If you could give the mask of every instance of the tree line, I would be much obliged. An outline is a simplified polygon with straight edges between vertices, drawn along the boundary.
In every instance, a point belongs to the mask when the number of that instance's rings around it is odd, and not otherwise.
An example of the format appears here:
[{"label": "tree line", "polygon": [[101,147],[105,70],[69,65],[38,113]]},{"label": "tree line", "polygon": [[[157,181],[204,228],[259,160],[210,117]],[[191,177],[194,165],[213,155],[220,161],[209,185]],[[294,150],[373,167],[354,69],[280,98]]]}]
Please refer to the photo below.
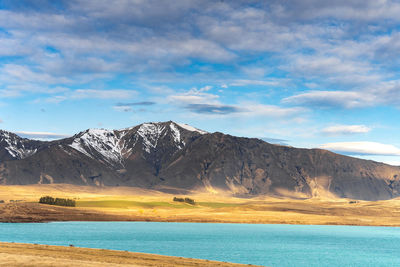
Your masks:
[{"label": "tree line", "polygon": [[54,198],[50,196],[45,196],[40,198],[39,203],[44,204],[55,205],[60,206],[64,206],[75,207],[76,205],[76,204],[75,200],[62,198]]}]

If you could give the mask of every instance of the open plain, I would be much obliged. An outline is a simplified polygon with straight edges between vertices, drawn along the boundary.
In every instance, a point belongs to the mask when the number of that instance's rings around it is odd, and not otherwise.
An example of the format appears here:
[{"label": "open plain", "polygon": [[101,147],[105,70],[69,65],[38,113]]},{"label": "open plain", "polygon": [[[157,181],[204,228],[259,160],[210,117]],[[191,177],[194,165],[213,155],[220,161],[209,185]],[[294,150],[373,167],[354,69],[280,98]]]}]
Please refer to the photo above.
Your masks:
[{"label": "open plain", "polygon": [[[177,195],[135,188],[121,187],[94,187],[63,185],[33,185],[29,186],[0,186],[0,199],[6,203],[0,204],[0,222],[38,222],[61,221],[147,221],[170,222],[201,222],[234,223],[304,224],[321,225],[355,225],[400,226],[400,200],[395,199],[382,201],[358,201],[347,199],[338,199],[331,197],[306,199],[301,197],[293,198],[262,197],[250,198],[240,198],[220,193],[189,192],[185,195]],[[63,207],[41,204],[37,204],[38,198],[47,195],[75,199],[78,207]],[[195,205],[173,201],[173,196],[184,197],[190,197],[196,201]]]}]

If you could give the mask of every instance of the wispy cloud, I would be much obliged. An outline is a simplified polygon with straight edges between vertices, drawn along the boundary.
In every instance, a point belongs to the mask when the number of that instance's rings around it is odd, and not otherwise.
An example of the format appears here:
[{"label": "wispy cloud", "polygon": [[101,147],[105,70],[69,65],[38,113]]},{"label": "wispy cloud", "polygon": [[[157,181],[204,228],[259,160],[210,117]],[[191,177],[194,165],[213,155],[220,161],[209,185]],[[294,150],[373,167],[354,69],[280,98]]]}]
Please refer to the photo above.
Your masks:
[{"label": "wispy cloud", "polygon": [[48,132],[37,132],[21,131],[17,131],[16,134],[24,138],[34,139],[39,140],[53,140],[65,138],[70,137],[70,135],[56,133]]},{"label": "wispy cloud", "polygon": [[243,111],[239,108],[234,106],[228,105],[221,105],[201,104],[189,104],[185,106],[185,109],[195,113],[213,114],[224,115],[229,114],[242,112]]},{"label": "wispy cloud", "polygon": [[209,86],[205,86],[205,87],[199,89],[195,88],[193,88],[185,92],[176,94],[169,95],[167,99],[171,102],[173,103],[194,104],[204,104],[206,103],[219,104],[218,100],[219,96],[220,95],[210,93],[206,93],[213,87]]},{"label": "wispy cloud", "polygon": [[121,102],[116,104],[115,106],[149,106],[157,104],[155,102],[147,101],[143,101],[141,102],[137,102],[123,103]]},{"label": "wispy cloud", "polygon": [[306,112],[307,112],[307,109],[299,107],[283,107],[275,105],[268,105],[256,103],[245,103],[241,105],[243,108],[243,114],[249,116],[257,116],[272,117],[276,117],[280,118],[289,117],[293,119],[297,118]]},{"label": "wispy cloud", "polygon": [[359,141],[361,142],[341,142],[329,143],[321,145],[320,148],[330,150],[335,152],[344,154],[357,156],[358,155],[375,155],[396,156],[400,156],[400,149],[395,146],[388,144],[384,144],[376,142]]},{"label": "wispy cloud", "polygon": [[122,112],[130,112],[134,111],[133,108],[133,107],[142,106],[151,106],[156,104],[156,102],[147,101],[143,101],[141,102],[135,102],[123,103],[121,102],[114,105],[113,108],[114,110]]},{"label": "wispy cloud", "polygon": [[228,85],[233,86],[244,86],[248,85],[265,86],[273,86],[271,87],[280,86],[284,86],[289,81],[286,79],[271,79],[273,78],[266,80],[247,80],[249,79],[243,80],[235,80]]},{"label": "wispy cloud", "polygon": [[46,99],[47,102],[54,103],[59,103],[63,101],[69,100],[86,99],[129,99],[135,97],[137,94],[137,92],[133,90],[125,90],[121,89],[109,90],[87,89],[79,89],[67,92],[62,95],[56,95]]},{"label": "wispy cloud", "polygon": [[309,91],[307,92],[284,98],[281,102],[286,103],[300,105],[304,105],[316,107],[336,107],[355,108],[360,107],[371,106],[375,104],[375,96],[361,92],[349,91]]},{"label": "wispy cloud", "polygon": [[321,132],[326,135],[334,136],[341,135],[348,135],[364,133],[368,133],[372,129],[364,125],[333,125],[335,126],[330,126],[323,129],[322,130]]}]

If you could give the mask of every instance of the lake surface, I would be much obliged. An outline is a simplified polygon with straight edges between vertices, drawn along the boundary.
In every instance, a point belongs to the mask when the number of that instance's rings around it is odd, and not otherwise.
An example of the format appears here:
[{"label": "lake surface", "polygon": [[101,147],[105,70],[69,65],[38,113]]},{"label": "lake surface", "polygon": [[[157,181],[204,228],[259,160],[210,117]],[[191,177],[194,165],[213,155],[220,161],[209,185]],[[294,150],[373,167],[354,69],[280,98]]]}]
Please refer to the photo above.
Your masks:
[{"label": "lake surface", "polygon": [[27,224],[18,223],[12,224],[0,223],[0,241],[57,245],[73,245],[83,247],[133,251],[166,255],[270,266],[400,266],[400,228],[380,227],[334,226],[231,224],[191,223],[119,222],[55,222],[53,223]]}]

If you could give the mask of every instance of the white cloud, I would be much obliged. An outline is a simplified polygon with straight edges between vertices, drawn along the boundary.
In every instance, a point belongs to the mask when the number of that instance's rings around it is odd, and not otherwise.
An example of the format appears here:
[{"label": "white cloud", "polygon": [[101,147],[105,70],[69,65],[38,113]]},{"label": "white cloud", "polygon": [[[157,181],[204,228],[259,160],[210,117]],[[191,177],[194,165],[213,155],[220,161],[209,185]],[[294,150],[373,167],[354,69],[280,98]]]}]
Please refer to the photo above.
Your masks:
[{"label": "white cloud", "polygon": [[277,86],[281,86],[287,83],[288,82],[287,79],[277,79],[259,80],[255,80],[241,79],[240,79],[232,81],[229,85],[232,86],[244,86],[248,85],[267,86],[272,86],[276,87]]},{"label": "white cloud", "polygon": [[297,107],[291,107],[287,108],[274,105],[270,105],[251,103],[246,103],[248,104],[237,105],[243,109],[243,110],[242,114],[248,116],[253,116],[276,117],[287,117],[291,116],[296,117],[302,113],[303,113],[307,110],[305,108]]},{"label": "white cloud", "polygon": [[195,88],[193,88],[186,92],[179,94],[174,94],[167,97],[168,100],[173,103],[178,104],[218,104],[220,103],[216,100],[220,97],[218,95],[209,93],[204,93],[208,91],[213,87],[209,86],[205,86],[205,87],[199,89]]},{"label": "white cloud", "polygon": [[308,110],[301,107],[282,107],[275,105],[269,105],[257,103],[243,102],[238,104],[222,103],[219,99],[219,95],[206,92],[213,88],[210,86],[206,86],[199,89],[193,88],[184,93],[171,95],[166,98],[175,105],[182,106],[186,109],[194,113],[222,116],[244,116],[257,117],[261,116],[266,117],[287,117],[291,116],[296,117],[300,114]]},{"label": "white cloud", "polygon": [[132,107],[130,106],[125,106],[121,105],[119,106],[113,106],[113,109],[120,112],[129,112],[133,111]]},{"label": "white cloud", "polygon": [[337,107],[354,108],[359,107],[372,106],[376,104],[376,96],[372,94],[366,92],[346,91],[310,91],[285,98],[281,101],[284,103],[287,103],[303,105],[307,105],[325,107]]},{"label": "white cloud", "polygon": [[364,125],[333,125],[335,126],[330,126],[325,128],[321,131],[323,134],[330,135],[346,135],[363,133],[367,133],[372,129]]},{"label": "white cloud", "polygon": [[46,99],[45,101],[49,103],[59,103],[68,99],[67,98],[66,96],[56,95],[58,96],[53,96]]},{"label": "white cloud", "polygon": [[322,55],[306,56],[302,55],[301,56],[297,55],[294,60],[290,66],[291,70],[302,75],[342,75],[362,73],[366,73],[370,71],[371,67],[368,63],[364,62],[347,60],[337,57],[328,56]]},{"label": "white cloud", "polygon": [[395,146],[388,144],[376,143],[378,142],[359,141],[361,142],[343,142],[327,143],[319,146],[319,148],[328,150],[349,155],[377,155],[396,156],[400,156],[400,149]]},{"label": "white cloud", "polygon": [[369,107],[383,105],[396,105],[400,100],[400,80],[396,79],[396,80],[383,81],[369,86],[365,86],[358,90],[343,91],[343,90],[330,91],[320,90],[312,90],[302,93],[284,98],[281,103],[287,103],[301,105],[307,105],[321,107],[335,107],[354,108]]},{"label": "white cloud", "polygon": [[70,97],[72,98],[81,99],[87,98],[94,99],[127,99],[131,98],[137,94],[137,92],[132,90],[107,90],[85,89],[79,89],[72,92]]},{"label": "white cloud", "polygon": [[15,79],[16,81],[20,82],[20,81],[37,83],[44,84],[70,83],[70,80],[64,77],[55,77],[43,72],[37,72],[33,71],[30,67],[13,64],[7,64],[5,65],[4,65],[2,70],[4,74],[11,78],[11,77]]},{"label": "white cloud", "polygon": [[133,90],[125,90],[121,89],[115,90],[109,90],[87,89],[78,89],[73,91],[68,92],[63,95],[57,95],[47,98],[46,102],[54,103],[58,103],[64,101],[72,99],[129,99],[136,96],[137,92]]},{"label": "white cloud", "polygon": [[32,47],[22,45],[18,40],[14,39],[6,38],[1,38],[0,36],[0,56],[14,56],[27,55],[31,54],[33,51]]},{"label": "white cloud", "polygon": [[48,132],[39,132],[21,131],[17,131],[16,134],[22,137],[31,139],[40,140],[49,140],[60,139],[70,137],[70,135],[56,133]]}]

